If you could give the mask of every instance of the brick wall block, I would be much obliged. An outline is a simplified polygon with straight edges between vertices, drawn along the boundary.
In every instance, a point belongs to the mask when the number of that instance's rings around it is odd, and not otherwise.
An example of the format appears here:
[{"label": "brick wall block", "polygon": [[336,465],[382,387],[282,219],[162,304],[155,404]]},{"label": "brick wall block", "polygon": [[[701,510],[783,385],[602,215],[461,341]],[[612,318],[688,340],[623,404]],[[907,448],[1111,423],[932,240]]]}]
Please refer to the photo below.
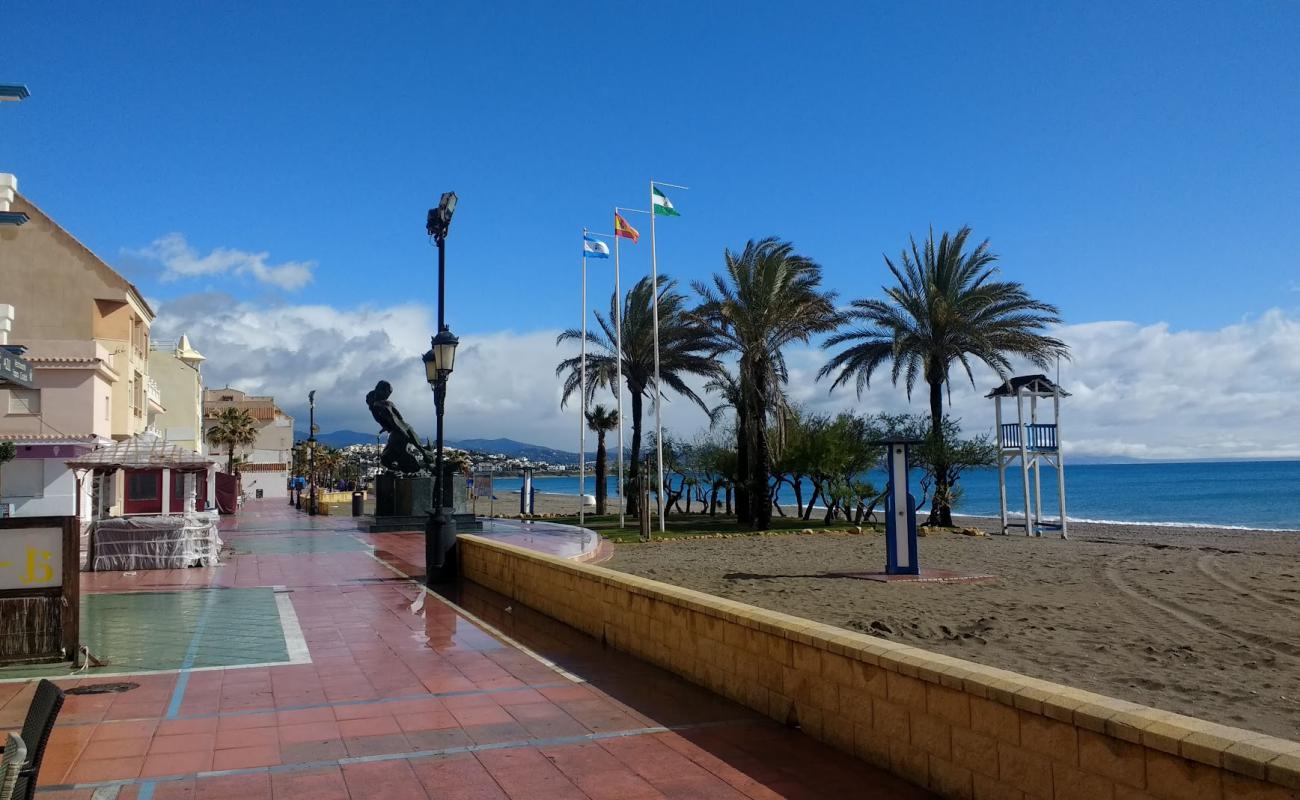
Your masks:
[{"label": "brick wall block", "polygon": [[1008,785],[1016,787],[1031,796],[1042,798],[1051,798],[1053,791],[1053,779],[1050,759],[1040,754],[1005,742],[998,742],[998,755],[999,780]]},{"label": "brick wall block", "polygon": [[1001,741],[1013,744],[1020,744],[1020,731],[1019,714],[1015,709],[996,701],[979,698],[971,698],[971,728],[976,732],[988,734]]},{"label": "brick wall block", "polygon": [[1084,771],[1101,775],[1119,784],[1138,789],[1146,789],[1146,771],[1145,750],[1141,746],[1114,739],[1089,731],[1079,731],[1079,767]]},{"label": "brick wall block", "polygon": [[1222,796],[1221,773],[1218,769],[1152,750],[1146,750],[1146,792],[1162,800],[1219,800]]}]

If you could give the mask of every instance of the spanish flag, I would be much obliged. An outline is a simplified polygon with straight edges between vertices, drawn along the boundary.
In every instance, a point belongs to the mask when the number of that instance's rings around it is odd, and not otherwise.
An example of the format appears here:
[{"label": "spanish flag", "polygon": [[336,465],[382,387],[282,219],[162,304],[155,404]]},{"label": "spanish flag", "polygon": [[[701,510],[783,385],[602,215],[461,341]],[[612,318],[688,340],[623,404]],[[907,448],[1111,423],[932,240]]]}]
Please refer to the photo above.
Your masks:
[{"label": "spanish flag", "polygon": [[639,232],[635,229],[620,215],[615,213],[615,236],[631,239],[635,244],[639,238]]}]

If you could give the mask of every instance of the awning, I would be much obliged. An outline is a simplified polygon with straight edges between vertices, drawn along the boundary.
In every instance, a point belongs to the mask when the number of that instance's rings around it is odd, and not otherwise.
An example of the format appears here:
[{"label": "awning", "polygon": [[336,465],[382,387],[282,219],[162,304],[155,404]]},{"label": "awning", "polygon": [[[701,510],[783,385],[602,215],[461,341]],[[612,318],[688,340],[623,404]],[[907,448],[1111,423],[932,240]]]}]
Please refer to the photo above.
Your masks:
[{"label": "awning", "polygon": [[207,470],[217,462],[193,451],[168,442],[152,434],[142,434],[113,444],[100,447],[82,456],[65,462],[72,469],[138,469],[167,468],[185,470]]}]

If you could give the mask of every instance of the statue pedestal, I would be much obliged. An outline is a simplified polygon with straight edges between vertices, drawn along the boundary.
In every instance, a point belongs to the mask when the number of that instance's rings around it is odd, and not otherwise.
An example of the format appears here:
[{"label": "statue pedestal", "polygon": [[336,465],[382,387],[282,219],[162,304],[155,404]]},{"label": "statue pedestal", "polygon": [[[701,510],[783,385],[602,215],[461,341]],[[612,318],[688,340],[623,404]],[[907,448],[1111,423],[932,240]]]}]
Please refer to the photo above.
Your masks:
[{"label": "statue pedestal", "polygon": [[[373,521],[368,526],[368,532],[424,531],[434,507],[433,490],[433,478],[429,476],[401,477],[385,473],[376,479],[376,508]],[[459,531],[478,530],[480,526],[471,515],[456,515]]]}]

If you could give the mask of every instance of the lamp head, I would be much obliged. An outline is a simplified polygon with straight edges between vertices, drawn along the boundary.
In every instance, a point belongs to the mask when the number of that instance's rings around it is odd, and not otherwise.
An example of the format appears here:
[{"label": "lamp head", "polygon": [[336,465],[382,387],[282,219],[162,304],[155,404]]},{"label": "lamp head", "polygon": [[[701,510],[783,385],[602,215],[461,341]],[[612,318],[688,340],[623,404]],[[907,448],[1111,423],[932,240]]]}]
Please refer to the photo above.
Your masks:
[{"label": "lamp head", "polygon": [[21,101],[29,96],[29,91],[25,85],[17,84],[0,84],[0,102],[5,101]]},{"label": "lamp head", "polygon": [[453,192],[444,192],[441,197],[437,208],[429,210],[426,222],[426,228],[429,235],[440,241],[446,238],[449,231],[450,223],[458,201],[457,195]]},{"label": "lamp head", "polygon": [[425,368],[427,382],[434,387],[440,380],[445,380],[452,372],[454,367],[455,355],[459,340],[445,325],[436,336],[432,337],[430,350],[425,353],[422,358]]}]

